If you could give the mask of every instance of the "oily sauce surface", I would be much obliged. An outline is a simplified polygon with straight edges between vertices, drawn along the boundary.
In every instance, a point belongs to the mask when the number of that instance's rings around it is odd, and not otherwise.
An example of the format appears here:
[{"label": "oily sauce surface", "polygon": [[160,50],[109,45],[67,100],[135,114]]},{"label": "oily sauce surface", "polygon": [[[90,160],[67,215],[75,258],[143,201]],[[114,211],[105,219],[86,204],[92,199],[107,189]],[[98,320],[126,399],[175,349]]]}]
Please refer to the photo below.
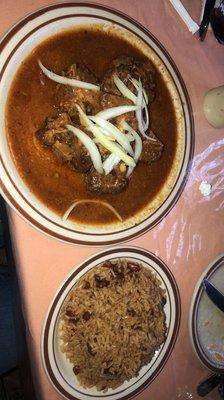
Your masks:
[{"label": "oily sauce surface", "polygon": [[[86,189],[83,175],[72,170],[65,164],[61,164],[51,150],[43,147],[35,137],[35,132],[39,129],[46,117],[54,113],[57,106],[56,99],[57,84],[41,74],[37,62],[38,58],[50,69],[59,74],[73,63],[84,63],[100,79],[109,67],[111,60],[121,55],[127,55],[144,58],[142,53],[124,40],[101,30],[94,30],[82,28],[78,31],[68,31],[53,37],[36,48],[20,67],[14,79],[7,102],[6,117],[7,134],[11,152],[16,166],[22,178],[33,193],[47,206],[61,216],[75,199],[100,199],[108,201],[119,212],[123,219],[133,216],[149,202],[156,194],[164,183],[172,165],[175,152],[177,128],[172,100],[164,82],[159,73],[156,74],[156,98],[150,107],[151,128],[164,145],[162,157],[150,165],[139,163],[135,169],[125,192],[112,195],[102,195],[90,194]],[[74,220],[92,224],[109,223],[115,220],[114,216],[104,207],[95,206],[92,203],[78,206],[71,216]]]}]

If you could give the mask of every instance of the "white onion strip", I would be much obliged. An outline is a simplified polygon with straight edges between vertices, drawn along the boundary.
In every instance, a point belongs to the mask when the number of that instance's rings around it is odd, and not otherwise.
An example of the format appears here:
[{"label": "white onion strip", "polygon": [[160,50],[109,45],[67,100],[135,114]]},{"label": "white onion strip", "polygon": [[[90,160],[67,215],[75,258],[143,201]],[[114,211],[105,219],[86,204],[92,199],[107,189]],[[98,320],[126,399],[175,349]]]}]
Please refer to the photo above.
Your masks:
[{"label": "white onion strip", "polygon": [[[148,110],[146,104],[144,103],[143,94],[143,90],[141,81],[139,78],[139,84],[137,100],[137,105],[138,107],[136,111],[136,116],[138,123],[138,127],[139,131],[143,137],[149,140],[154,141],[155,141],[155,139],[151,137],[148,136],[145,132],[148,128],[146,124],[148,121],[149,123]],[[146,111],[146,122],[144,122],[143,115],[142,116],[143,107]]]},{"label": "white onion strip", "polygon": [[131,133],[127,133],[125,134],[126,138],[130,141],[128,142],[133,142],[135,140],[132,134]]},{"label": "white onion strip", "polygon": [[76,107],[78,111],[79,115],[80,124],[89,129],[90,129],[90,126],[92,122],[89,119],[82,109],[78,104],[75,104]]},{"label": "white onion strip", "polygon": [[117,155],[111,154],[110,154],[103,163],[103,167],[105,174],[105,175],[109,174],[120,161],[120,159]]},{"label": "white onion strip", "polygon": [[[135,104],[137,104],[138,98],[137,100],[137,96],[133,93],[131,91],[121,80],[115,73],[114,78],[114,82],[117,87],[123,96],[131,100]],[[144,98],[143,96],[141,107],[144,109],[146,117],[146,121],[145,122],[142,116],[142,122],[144,131],[148,130],[149,124],[149,115],[147,107],[148,102],[148,98],[146,93],[143,87],[142,87]],[[130,80],[135,88],[136,88],[138,92],[139,89],[139,83],[136,79],[132,78]]]},{"label": "white onion strip", "polygon": [[129,141],[125,134],[122,133],[118,128],[108,121],[96,116],[94,117],[89,117],[89,119],[96,123],[98,125],[102,128],[106,130],[110,135],[114,137],[119,144],[130,154],[133,155],[134,153]]},{"label": "white onion strip", "polygon": [[126,122],[124,122],[124,129],[128,130],[129,133],[133,136],[135,140],[135,144],[134,157],[133,157],[136,163],[138,161],[142,151],[142,140],[139,134]]},{"label": "white onion strip", "polygon": [[[138,104],[138,99],[136,95],[123,83],[119,77],[115,74],[113,78],[115,84],[123,96],[131,100],[134,104]],[[148,102],[148,98],[146,92],[142,86],[143,96],[144,94],[144,96],[142,100],[141,106],[144,110],[146,118],[146,121],[144,121],[142,113],[142,126],[144,131],[148,131],[147,130],[149,126],[149,115],[147,106]],[[139,83],[136,79],[132,78],[130,80],[134,87],[139,91]]]},{"label": "white onion strip", "polygon": [[[139,81],[137,79],[133,78],[130,79],[130,80],[133,85],[138,92],[139,86]],[[143,87],[143,91],[144,99],[147,105],[148,105],[148,97],[146,92],[144,88]]]},{"label": "white onion strip", "polygon": [[147,131],[149,127],[149,115],[147,106],[144,100],[143,103],[144,104],[143,108],[145,112],[146,117],[146,121],[145,122],[143,118],[143,126],[145,131]]},{"label": "white onion strip", "polygon": [[135,105],[137,101],[137,96],[133,93],[131,91],[122,81],[115,73],[113,78],[116,86],[123,96],[127,98],[133,102]]},{"label": "white onion strip", "polygon": [[78,200],[74,201],[71,205],[66,211],[62,217],[62,220],[65,221],[67,220],[70,214],[74,209],[77,206],[81,204],[88,203],[93,203],[102,205],[108,209],[116,216],[118,220],[122,222],[122,220],[123,220],[121,216],[116,210],[113,206],[106,202],[105,201],[97,200],[81,199],[83,200]]},{"label": "white onion strip", "polygon": [[89,129],[90,129],[93,134],[99,143],[112,153],[116,155],[129,166],[135,166],[135,163],[133,159],[129,156],[115,143],[114,143],[108,139],[108,137],[103,134],[101,130],[102,128],[97,127],[88,117],[78,105],[76,106],[79,112],[79,115],[81,123]]},{"label": "white onion strip", "polygon": [[98,91],[100,90],[100,87],[97,85],[74,79],[61,76],[49,70],[42,64],[40,60],[38,60],[38,63],[43,73],[50,79],[58,83],[84,89]]},{"label": "white onion strip", "polygon": [[102,118],[106,120],[114,118],[126,113],[136,111],[138,107],[137,106],[125,105],[123,106],[119,106],[106,109],[103,110],[96,114],[96,116]]},{"label": "white onion strip", "polygon": [[142,84],[140,79],[139,81],[139,85],[137,99],[137,105],[138,107],[136,111],[136,116],[138,123],[138,128],[142,136],[146,137],[145,131],[143,126],[142,115],[142,111],[143,95]]},{"label": "white onion strip", "polygon": [[102,146],[103,146],[112,153],[118,156],[126,165],[131,166],[135,166],[135,162],[132,157],[131,157],[124,152],[117,144],[109,140],[108,139],[99,129],[96,125],[94,125],[94,124],[90,126],[90,129],[96,138]]},{"label": "white onion strip", "polygon": [[[124,122],[123,127],[124,125],[124,129],[128,131],[128,132],[132,134],[135,140],[134,158],[136,165],[140,157],[142,150],[142,142],[141,138],[135,130],[126,122]],[[134,167],[129,166],[127,173],[127,177],[129,177],[133,171]]]},{"label": "white onion strip", "polygon": [[114,135],[113,137],[107,130],[102,128],[103,127],[98,127],[101,132],[106,136],[107,136],[108,139],[112,141],[115,141]]},{"label": "white onion strip", "polygon": [[101,174],[103,173],[103,168],[101,156],[99,151],[96,145],[90,137],[85,133],[81,130],[71,125],[67,124],[66,128],[70,131],[76,136],[77,136],[80,141],[85,147],[89,153],[95,169]]},{"label": "white onion strip", "polygon": [[[115,139],[109,136],[107,136],[108,140],[113,141],[111,142],[115,142]],[[101,143],[95,138],[93,139],[94,143],[99,144]]]}]

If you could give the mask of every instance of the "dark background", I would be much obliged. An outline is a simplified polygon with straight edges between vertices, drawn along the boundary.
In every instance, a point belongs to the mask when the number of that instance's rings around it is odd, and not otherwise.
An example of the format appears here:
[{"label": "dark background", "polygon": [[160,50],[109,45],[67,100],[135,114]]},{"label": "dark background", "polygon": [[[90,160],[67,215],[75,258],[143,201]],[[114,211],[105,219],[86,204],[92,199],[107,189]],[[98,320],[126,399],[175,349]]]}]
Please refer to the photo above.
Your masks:
[{"label": "dark background", "polygon": [[5,203],[0,195],[0,400],[36,400],[33,385],[25,333],[26,331],[22,311],[19,289],[16,272],[16,267],[13,255],[7,215]]}]

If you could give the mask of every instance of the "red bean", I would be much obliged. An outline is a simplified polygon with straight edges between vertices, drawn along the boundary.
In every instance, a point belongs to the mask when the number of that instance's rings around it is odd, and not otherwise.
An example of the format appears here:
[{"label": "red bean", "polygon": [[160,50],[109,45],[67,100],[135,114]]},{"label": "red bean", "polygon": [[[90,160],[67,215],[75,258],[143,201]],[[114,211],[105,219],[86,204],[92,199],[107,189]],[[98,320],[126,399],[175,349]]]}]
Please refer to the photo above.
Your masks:
[{"label": "red bean", "polygon": [[140,268],[140,266],[138,264],[130,262],[128,262],[127,265],[127,267],[129,271],[134,273],[135,272],[139,272]]},{"label": "red bean", "polygon": [[97,289],[98,288],[101,288],[108,287],[110,283],[109,281],[104,278],[103,278],[96,274],[97,275],[94,275],[95,280],[96,284]]},{"label": "red bean", "polygon": [[83,314],[83,318],[86,322],[87,321],[90,319],[91,315],[92,314],[88,311],[85,311]]},{"label": "red bean", "polygon": [[89,289],[90,287],[90,283],[87,281],[85,281],[83,285],[83,289]]},{"label": "red bean", "polygon": [[71,318],[69,318],[69,323],[71,323],[75,325],[78,323],[79,319],[79,317],[75,316]]},{"label": "red bean", "polygon": [[81,369],[79,365],[77,365],[73,367],[73,371],[75,375],[78,375],[80,373]]},{"label": "red bean", "polygon": [[134,316],[136,315],[136,313],[134,309],[128,308],[127,311],[127,315]]},{"label": "red bean", "polygon": [[113,270],[113,271],[117,278],[122,280],[123,278],[124,280],[124,267],[122,265],[116,264],[112,266]]},{"label": "red bean", "polygon": [[74,312],[72,310],[68,309],[65,311],[65,315],[69,317],[73,317],[74,316]]},{"label": "red bean", "polygon": [[111,268],[112,266],[111,262],[110,261],[106,261],[102,266],[102,267],[107,268]]}]

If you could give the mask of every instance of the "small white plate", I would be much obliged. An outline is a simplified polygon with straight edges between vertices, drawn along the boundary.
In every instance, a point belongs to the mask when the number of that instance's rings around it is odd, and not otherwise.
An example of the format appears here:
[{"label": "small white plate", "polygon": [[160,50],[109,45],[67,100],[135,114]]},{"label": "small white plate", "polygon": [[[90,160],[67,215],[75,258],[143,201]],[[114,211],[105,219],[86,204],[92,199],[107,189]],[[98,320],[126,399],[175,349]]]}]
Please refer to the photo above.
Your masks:
[{"label": "small white plate", "polygon": [[[85,400],[90,399],[96,400],[108,398],[112,400],[123,399],[128,399],[140,392],[151,383],[163,368],[171,353],[175,343],[178,333],[181,313],[179,292],[174,277],[166,265],[157,257],[151,253],[140,248],[130,247],[118,247],[103,251],[93,256],[74,269],[70,275],[65,280],[57,292],[47,314],[43,329],[42,340],[42,357],[46,373],[56,390],[67,399]],[[154,272],[161,282],[161,286],[166,290],[167,302],[164,309],[166,314],[167,336],[165,342],[156,353],[150,363],[142,367],[137,377],[125,382],[120,386],[114,390],[110,389],[105,393],[98,392],[96,388],[84,389],[79,383],[72,370],[72,365],[61,352],[59,348],[58,328],[60,311],[67,296],[74,286],[79,278],[88,271],[103,262],[118,258],[123,258],[137,261]]]},{"label": "small white plate", "polygon": [[204,278],[205,278],[212,282],[218,289],[224,293],[224,254],[217,257],[206,269],[201,276],[195,288],[192,299],[189,317],[189,328],[192,345],[198,358],[204,365],[204,366],[215,373],[224,374],[224,313],[218,309],[208,297],[203,289],[202,282]]}]

